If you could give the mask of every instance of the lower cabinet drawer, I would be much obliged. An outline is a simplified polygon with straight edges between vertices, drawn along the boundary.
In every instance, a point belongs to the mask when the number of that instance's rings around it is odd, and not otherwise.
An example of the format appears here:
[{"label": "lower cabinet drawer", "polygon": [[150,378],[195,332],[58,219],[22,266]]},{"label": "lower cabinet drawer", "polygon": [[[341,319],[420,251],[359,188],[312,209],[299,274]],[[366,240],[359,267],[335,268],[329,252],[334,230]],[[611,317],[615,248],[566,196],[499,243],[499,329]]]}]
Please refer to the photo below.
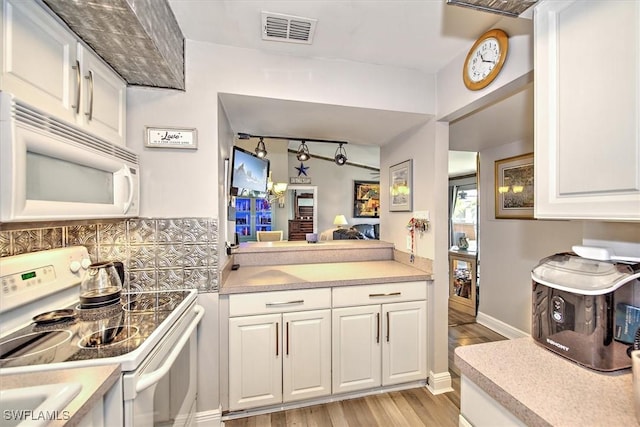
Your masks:
[{"label": "lower cabinet drawer", "polygon": [[331,288],[321,288],[319,289],[289,290],[285,291],[261,292],[241,294],[234,294],[229,296],[229,317],[237,316],[252,315],[275,313],[281,313],[329,308],[331,307]]},{"label": "lower cabinet drawer", "polygon": [[426,300],[427,296],[427,288],[426,281],[416,281],[412,282],[394,283],[373,285],[353,286],[337,287],[333,289],[332,300],[332,307],[344,307],[360,305],[381,304],[421,300]]}]

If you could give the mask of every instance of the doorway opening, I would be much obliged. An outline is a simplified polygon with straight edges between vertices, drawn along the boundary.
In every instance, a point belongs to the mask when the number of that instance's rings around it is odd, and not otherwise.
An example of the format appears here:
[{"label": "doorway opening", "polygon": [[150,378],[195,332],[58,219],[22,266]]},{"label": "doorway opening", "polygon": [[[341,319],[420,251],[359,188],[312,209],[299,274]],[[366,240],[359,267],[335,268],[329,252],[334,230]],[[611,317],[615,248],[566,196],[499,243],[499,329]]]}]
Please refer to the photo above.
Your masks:
[{"label": "doorway opening", "polygon": [[458,324],[475,322],[480,296],[478,238],[479,234],[478,225],[479,204],[477,175],[477,153],[470,153],[475,161],[472,172],[464,175],[450,176],[448,189],[449,195],[449,304],[450,318],[455,317],[454,323]]}]

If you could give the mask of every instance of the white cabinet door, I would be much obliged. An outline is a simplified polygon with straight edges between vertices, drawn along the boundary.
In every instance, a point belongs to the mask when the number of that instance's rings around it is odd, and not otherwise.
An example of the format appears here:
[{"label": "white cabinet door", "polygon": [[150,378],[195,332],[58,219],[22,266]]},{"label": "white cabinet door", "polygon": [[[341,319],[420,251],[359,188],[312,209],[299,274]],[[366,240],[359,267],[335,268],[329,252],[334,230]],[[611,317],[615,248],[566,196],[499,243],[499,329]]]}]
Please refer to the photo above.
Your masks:
[{"label": "white cabinet door", "polygon": [[283,345],[283,401],[286,402],[328,395],[331,393],[331,311],[327,309],[304,312],[283,313],[284,340]]},{"label": "white cabinet door", "polygon": [[377,387],[381,384],[381,322],[379,305],[364,306],[333,309],[332,314],[332,361],[333,365],[332,382],[333,393],[341,393]]},{"label": "white cabinet door", "polygon": [[640,101],[640,2],[619,0],[573,1],[543,1],[536,6],[534,19],[535,39],[534,43],[536,116],[535,125],[535,217],[540,218],[561,218],[627,220],[640,220]]},{"label": "white cabinet door", "polygon": [[383,304],[382,309],[384,324],[383,329],[384,333],[382,351],[382,386],[420,380],[427,378],[426,365],[426,301],[411,302],[391,304]]},{"label": "white cabinet door", "polygon": [[229,410],[243,409],[280,403],[282,399],[282,337],[281,314],[275,314],[229,318]]},{"label": "white cabinet door", "polygon": [[83,93],[81,106],[82,122],[90,132],[114,143],[125,145],[126,83],[121,79],[96,55],[79,45],[78,50],[78,57],[81,58],[83,79]]},{"label": "white cabinet door", "polygon": [[35,2],[29,2],[22,0],[2,0],[2,69],[0,90],[14,94],[21,101],[52,114],[66,122],[74,123],[80,94],[79,64],[77,62],[77,40],[74,34],[68,31],[49,15]]}]

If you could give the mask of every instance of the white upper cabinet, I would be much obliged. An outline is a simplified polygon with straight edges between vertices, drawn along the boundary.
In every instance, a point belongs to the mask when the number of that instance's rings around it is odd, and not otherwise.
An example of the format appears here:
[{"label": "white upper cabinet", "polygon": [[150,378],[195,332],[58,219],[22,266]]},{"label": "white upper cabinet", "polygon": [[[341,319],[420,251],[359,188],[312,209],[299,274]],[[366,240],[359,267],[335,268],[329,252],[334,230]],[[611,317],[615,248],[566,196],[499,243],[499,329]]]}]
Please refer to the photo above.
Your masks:
[{"label": "white upper cabinet", "polygon": [[96,55],[79,44],[78,55],[81,59],[83,76],[82,77],[84,89],[82,93],[81,110],[81,119],[89,131],[100,136],[112,142],[117,142],[124,145],[125,139],[126,101],[126,84]]},{"label": "white upper cabinet", "polygon": [[2,62],[1,89],[14,94],[22,101],[39,108],[59,118],[69,122],[75,122],[76,111],[79,95],[77,84],[71,84],[80,78],[79,72],[77,59],[76,37],[60,25],[34,2],[9,0],[2,3]]},{"label": "white upper cabinet", "polygon": [[17,99],[50,115],[80,128],[111,143],[125,145],[126,100],[126,83],[97,56],[83,45],[73,33],[34,1],[16,0],[2,0],[2,72],[0,76],[0,90],[12,93]]},{"label": "white upper cabinet", "polygon": [[542,1],[535,9],[534,25],[535,31],[535,214],[537,218],[614,220],[619,221],[640,221],[640,1]]}]

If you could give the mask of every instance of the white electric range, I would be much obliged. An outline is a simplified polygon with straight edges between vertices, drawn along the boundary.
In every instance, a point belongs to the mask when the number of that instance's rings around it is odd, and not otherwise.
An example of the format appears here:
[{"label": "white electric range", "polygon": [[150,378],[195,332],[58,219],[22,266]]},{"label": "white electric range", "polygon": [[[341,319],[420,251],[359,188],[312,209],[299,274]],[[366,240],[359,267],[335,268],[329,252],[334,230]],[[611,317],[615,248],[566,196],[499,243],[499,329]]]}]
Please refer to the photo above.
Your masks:
[{"label": "white electric range", "polygon": [[205,311],[196,302],[197,290],[166,290],[135,292],[123,292],[120,302],[101,308],[81,309],[78,302],[79,284],[90,263],[87,248],[76,246],[0,258],[0,375],[96,366],[108,364],[120,364],[122,372],[123,425],[137,427],[157,424],[170,425],[193,425],[194,420],[197,380],[197,344],[196,329]]}]

